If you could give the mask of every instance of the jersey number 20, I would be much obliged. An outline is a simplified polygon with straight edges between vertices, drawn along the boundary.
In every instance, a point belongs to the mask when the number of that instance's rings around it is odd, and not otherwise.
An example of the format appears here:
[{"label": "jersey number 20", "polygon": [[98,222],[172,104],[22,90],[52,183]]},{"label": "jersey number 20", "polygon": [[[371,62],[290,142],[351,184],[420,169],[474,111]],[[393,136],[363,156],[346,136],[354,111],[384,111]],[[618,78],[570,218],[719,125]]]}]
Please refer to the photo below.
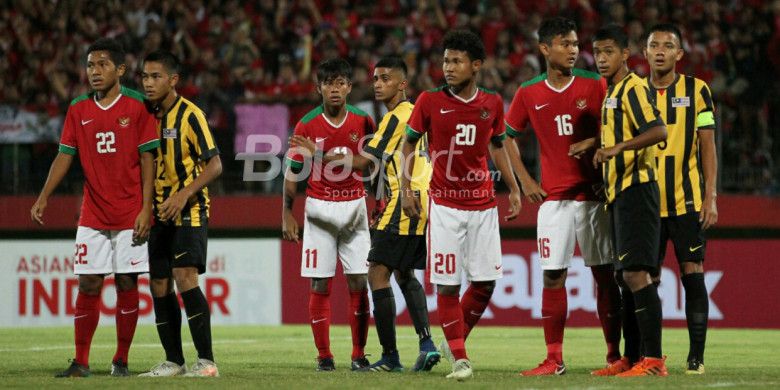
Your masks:
[{"label": "jersey number 20", "polygon": [[476,126],[472,124],[457,124],[456,129],[458,132],[455,138],[456,145],[465,145],[469,146],[474,145],[475,141],[476,131]]},{"label": "jersey number 20", "polygon": [[98,153],[112,153],[116,152],[114,145],[115,141],[115,137],[114,132],[110,131],[105,132],[96,133],[97,145],[97,149]]}]

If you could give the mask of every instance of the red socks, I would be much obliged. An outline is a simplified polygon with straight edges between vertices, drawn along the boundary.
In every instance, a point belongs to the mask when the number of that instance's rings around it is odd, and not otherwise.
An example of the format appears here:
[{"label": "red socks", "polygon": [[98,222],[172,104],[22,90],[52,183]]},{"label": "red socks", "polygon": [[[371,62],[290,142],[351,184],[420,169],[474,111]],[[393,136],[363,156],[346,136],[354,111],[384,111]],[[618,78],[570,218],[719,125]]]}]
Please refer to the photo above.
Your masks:
[{"label": "red socks", "polygon": [[468,337],[471,331],[480,319],[488,305],[492,294],[492,289],[487,288],[471,284],[461,299],[460,305],[461,303],[464,321],[464,340]]},{"label": "red socks", "polygon": [[364,350],[367,339],[369,323],[369,311],[370,313],[368,294],[368,289],[364,289],[357,291],[350,291],[350,310],[348,314],[349,322],[351,328],[353,347],[351,358],[354,360],[365,356]]},{"label": "red socks", "polygon": [[128,361],[128,354],[134,335],[138,319],[139,299],[138,289],[127,291],[117,291],[116,327],[117,337],[117,350],[112,361],[117,362],[120,358],[126,365]]},{"label": "red socks", "polygon": [[444,335],[447,340],[452,353],[456,360],[468,358],[466,354],[465,345],[464,318],[458,295],[452,296],[438,294],[437,298],[439,319],[441,324]]},{"label": "red socks", "polygon": [[101,295],[88,295],[78,292],[76,302],[76,310],[74,318],[75,338],[75,342],[76,352],[75,359],[80,365],[89,366],[89,355],[91,342],[99,321],[100,314],[99,309]]},{"label": "red socks", "polygon": [[330,293],[321,293],[310,291],[309,309],[310,321],[315,343],[318,350],[318,356],[320,359],[327,358],[332,358],[333,356],[330,350],[329,328],[331,317],[331,313],[329,297]]},{"label": "red socks", "polygon": [[597,310],[607,347],[607,361],[611,363],[621,358],[620,347],[622,321],[621,316],[621,293],[611,269],[598,269],[598,267],[591,267],[592,274],[596,281],[597,295]]},{"label": "red socks", "polygon": [[548,354],[547,359],[555,360],[558,363],[562,363],[562,347],[566,318],[568,313],[567,300],[567,292],[566,288],[558,288],[554,289],[544,288],[542,300],[542,313],[544,333]]}]

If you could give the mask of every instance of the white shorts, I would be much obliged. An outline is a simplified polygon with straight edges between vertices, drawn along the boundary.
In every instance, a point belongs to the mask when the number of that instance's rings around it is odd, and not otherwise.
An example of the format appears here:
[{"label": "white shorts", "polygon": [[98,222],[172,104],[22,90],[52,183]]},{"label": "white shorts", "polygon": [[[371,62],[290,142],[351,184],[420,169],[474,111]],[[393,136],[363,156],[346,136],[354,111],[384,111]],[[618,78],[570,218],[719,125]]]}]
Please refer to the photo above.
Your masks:
[{"label": "white shorts", "polygon": [[348,201],[328,201],[307,197],[305,205],[305,210],[303,232],[303,248],[301,256],[301,276],[311,278],[326,278],[335,276],[337,256],[340,260],[345,274],[366,274],[368,270],[367,256],[371,247],[367,212],[364,198]]},{"label": "white shorts", "polygon": [[439,205],[431,201],[429,210],[428,235],[428,266],[431,284],[448,285],[460,285],[464,278],[468,281],[495,281],[503,276],[501,247],[497,207],[485,210],[461,210]]},{"label": "white shorts", "polygon": [[594,201],[554,200],[545,202],[539,207],[537,222],[537,242],[542,270],[556,270],[569,268],[575,247],[575,243],[579,245],[586,266],[594,266],[612,264],[613,260],[613,250],[611,240],[611,230],[609,215],[602,202]]},{"label": "white shorts", "polygon": [[77,230],[74,260],[74,273],[78,275],[85,274],[106,274],[145,273],[149,271],[149,267],[147,243],[136,245],[133,241],[133,229],[119,230],[97,230],[87,227],[79,226]]}]

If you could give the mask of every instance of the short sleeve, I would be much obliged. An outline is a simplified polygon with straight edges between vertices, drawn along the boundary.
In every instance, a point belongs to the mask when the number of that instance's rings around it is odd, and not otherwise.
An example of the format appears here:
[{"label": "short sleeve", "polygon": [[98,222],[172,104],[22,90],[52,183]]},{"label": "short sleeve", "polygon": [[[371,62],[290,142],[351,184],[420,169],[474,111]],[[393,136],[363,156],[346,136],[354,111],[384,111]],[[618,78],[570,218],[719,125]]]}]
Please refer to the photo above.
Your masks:
[{"label": "short sleeve", "polygon": [[504,105],[503,100],[500,95],[496,95],[496,103],[495,105],[496,115],[493,123],[491,140],[495,143],[499,143],[505,139],[507,135],[504,114]]},{"label": "short sleeve", "polygon": [[521,86],[517,91],[506,114],[505,119],[506,134],[510,137],[515,138],[526,128],[529,118],[526,108],[524,93],[525,95],[525,91]]},{"label": "short sleeve", "polygon": [[204,114],[200,111],[194,111],[189,115],[188,124],[192,129],[191,136],[195,138],[192,139],[197,155],[197,160],[202,161],[206,161],[219,154],[219,151],[209,128]]},{"label": "short sleeve", "polygon": [[650,128],[664,124],[660,116],[660,114],[653,100],[650,99],[649,90],[646,86],[635,84],[628,89],[624,96],[623,106],[632,122],[634,128],[637,129],[637,134],[641,134]]},{"label": "short sleeve", "polygon": [[428,130],[430,122],[429,108],[427,106],[430,100],[430,92],[422,92],[415,103],[414,108],[407,123],[406,132],[407,139],[415,141],[419,140]]},{"label": "short sleeve", "polygon": [[711,92],[707,84],[701,81],[700,87],[697,92],[695,106],[696,104],[696,114],[697,112],[696,125],[697,129],[715,129],[716,126],[714,112],[714,106]]},{"label": "short sleeve", "polygon": [[403,131],[399,131],[398,127],[401,126],[401,122],[397,116],[393,114],[388,114],[383,119],[373,137],[368,143],[364,149],[364,151],[381,160],[388,161],[393,155],[394,149],[402,135],[404,129],[399,129]]},{"label": "short sleeve", "polygon": [[59,146],[59,152],[71,155],[77,155],[77,139],[76,134],[78,123],[77,115],[75,112],[74,106],[70,106],[66,114],[65,118]]},{"label": "short sleeve", "polygon": [[139,134],[138,147],[139,153],[152,151],[158,148],[160,144],[160,142],[157,130],[157,119],[144,108],[141,110],[138,121],[139,125],[138,134]]}]

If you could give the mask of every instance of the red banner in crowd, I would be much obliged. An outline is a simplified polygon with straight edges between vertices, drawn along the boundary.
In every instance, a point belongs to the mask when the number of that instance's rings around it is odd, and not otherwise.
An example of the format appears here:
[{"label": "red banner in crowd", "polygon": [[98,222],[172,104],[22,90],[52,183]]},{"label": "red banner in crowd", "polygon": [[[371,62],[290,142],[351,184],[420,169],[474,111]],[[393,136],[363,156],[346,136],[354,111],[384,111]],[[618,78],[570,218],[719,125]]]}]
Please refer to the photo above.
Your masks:
[{"label": "red banner in crowd", "polygon": [[[780,240],[714,240],[707,244],[705,266],[705,279],[710,299],[710,326],[738,328],[780,328],[777,282],[780,278],[780,265],[777,261],[780,250]],[[503,245],[504,276],[498,283],[489,307],[480,323],[486,325],[541,326],[541,307],[542,273],[539,264],[535,240],[504,240]],[[300,277],[300,244],[284,242],[282,246],[282,323],[307,323],[309,280]],[[567,280],[569,313],[568,326],[598,326],[594,284],[590,271],[577,256],[574,261]],[[685,326],[684,291],[680,282],[678,267],[670,244],[662,272],[662,282],[659,288],[663,306],[665,326]],[[347,287],[340,267],[332,287],[332,302],[333,323],[347,323],[348,303]],[[432,324],[438,323],[434,290],[425,276],[425,288]],[[400,324],[410,324],[401,292],[394,286]]]}]

